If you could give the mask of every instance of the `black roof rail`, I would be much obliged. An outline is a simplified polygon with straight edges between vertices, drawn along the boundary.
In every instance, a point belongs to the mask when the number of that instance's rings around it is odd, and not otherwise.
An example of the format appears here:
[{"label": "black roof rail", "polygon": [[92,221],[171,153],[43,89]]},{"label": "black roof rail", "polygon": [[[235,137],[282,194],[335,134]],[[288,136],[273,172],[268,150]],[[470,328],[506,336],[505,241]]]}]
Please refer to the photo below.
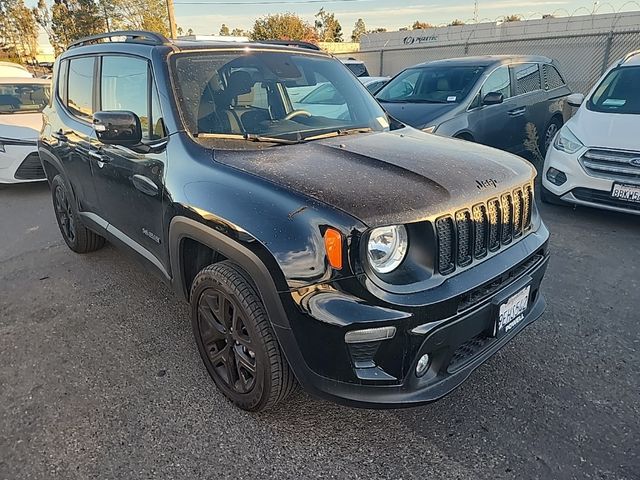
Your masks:
[{"label": "black roof rail", "polygon": [[131,30],[127,31],[115,31],[98,34],[82,38],[70,43],[68,49],[72,48],[101,42],[99,40],[110,39],[117,37],[124,37],[126,42],[135,43],[139,43],[151,45],[164,45],[172,43],[166,37],[159,33],[147,31],[138,31]]},{"label": "black roof rail", "polygon": [[263,40],[256,42],[259,43],[268,44],[302,48],[320,51],[320,47],[316,45],[309,42],[302,41],[288,40]]}]

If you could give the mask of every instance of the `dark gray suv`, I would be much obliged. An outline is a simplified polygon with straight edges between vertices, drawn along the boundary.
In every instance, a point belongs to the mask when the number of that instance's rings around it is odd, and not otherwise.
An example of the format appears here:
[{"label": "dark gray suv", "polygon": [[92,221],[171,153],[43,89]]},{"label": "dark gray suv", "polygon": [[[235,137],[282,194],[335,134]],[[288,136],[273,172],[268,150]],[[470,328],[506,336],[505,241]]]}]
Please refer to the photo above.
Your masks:
[{"label": "dark gray suv", "polygon": [[405,69],[375,95],[389,114],[404,123],[431,133],[466,139],[516,153],[525,151],[526,126],[529,122],[535,125],[539,139],[539,148],[543,154],[564,121],[563,110],[565,97],[571,93],[557,65],[549,58],[538,56],[485,56],[441,60],[421,64]]}]

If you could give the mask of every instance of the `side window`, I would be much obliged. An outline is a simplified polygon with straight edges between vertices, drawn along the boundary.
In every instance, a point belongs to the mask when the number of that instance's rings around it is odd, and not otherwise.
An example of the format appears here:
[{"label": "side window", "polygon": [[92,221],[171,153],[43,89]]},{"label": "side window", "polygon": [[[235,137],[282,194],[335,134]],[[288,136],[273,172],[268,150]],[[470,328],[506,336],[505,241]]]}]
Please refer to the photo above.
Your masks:
[{"label": "side window", "polygon": [[415,89],[421,74],[421,69],[415,69],[414,71],[407,75],[399,82],[393,82],[385,92],[385,98],[400,98],[409,96],[413,93]]},{"label": "side window", "polygon": [[512,66],[513,69],[516,83],[515,85],[516,95],[520,95],[542,89],[540,72],[538,64],[534,63],[526,63],[524,64],[519,64]]},{"label": "side window", "polygon": [[496,92],[498,93],[502,93],[504,99],[511,97],[511,88],[509,70],[508,66],[501,66],[488,76],[481,90],[481,99],[483,99],[487,94]]},{"label": "side window", "polygon": [[91,119],[93,112],[93,90],[94,68],[94,57],[80,57],[69,60],[68,75],[67,102],[67,108],[75,115],[87,119]]},{"label": "side window", "polygon": [[142,140],[150,140],[160,138],[165,135],[159,135],[163,130],[159,103],[156,88],[151,89],[152,83],[147,60],[132,57],[116,56],[106,56],[102,58],[101,79],[101,110],[107,111],[114,110],[128,110],[136,114],[140,119],[143,133]]},{"label": "side window", "polygon": [[558,71],[554,66],[547,64],[543,64],[544,90],[551,90],[562,86],[565,84],[564,80]]},{"label": "side window", "polygon": [[56,86],[58,99],[59,98],[64,104],[66,96],[67,77],[68,69],[68,61],[61,61],[58,66],[58,71],[57,82]]}]

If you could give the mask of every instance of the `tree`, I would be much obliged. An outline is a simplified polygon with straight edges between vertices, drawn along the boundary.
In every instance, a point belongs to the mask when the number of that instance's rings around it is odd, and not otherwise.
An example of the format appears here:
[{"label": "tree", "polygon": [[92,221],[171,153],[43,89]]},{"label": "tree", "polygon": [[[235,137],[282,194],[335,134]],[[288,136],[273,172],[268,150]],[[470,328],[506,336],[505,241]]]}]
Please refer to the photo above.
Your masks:
[{"label": "tree", "polygon": [[329,42],[342,42],[342,28],[338,20],[336,19],[334,14],[326,12],[322,7],[319,12],[314,16],[316,17],[315,26],[320,41]]},{"label": "tree", "polygon": [[465,22],[461,20],[457,19],[455,19],[448,25],[451,26],[461,26],[465,25]]},{"label": "tree", "polygon": [[417,20],[411,25],[412,30],[416,30],[433,28],[433,25],[426,22],[421,22]]},{"label": "tree", "polygon": [[250,36],[250,33],[249,32],[245,32],[243,29],[239,28],[235,28],[231,31],[231,35],[234,36],[241,37],[245,37]]},{"label": "tree", "polygon": [[182,36],[184,32],[183,28],[180,26],[177,27],[177,32],[178,36]]},{"label": "tree", "polygon": [[285,13],[281,14],[274,14],[261,17],[255,21],[253,29],[250,33],[252,40],[267,40],[272,39],[305,41],[314,43],[318,41],[317,33],[313,27],[297,15],[292,13]]},{"label": "tree", "polygon": [[362,35],[366,34],[366,27],[365,23],[362,18],[360,18],[355,22],[351,37],[352,42],[359,42]]},{"label": "tree", "polygon": [[230,35],[230,31],[228,26],[226,24],[222,24],[221,29],[220,27],[219,35],[224,36],[228,36]]},{"label": "tree", "polygon": [[192,28],[189,28],[187,31],[187,35],[190,36],[192,36],[194,33]]},{"label": "tree", "polygon": [[504,17],[503,21],[506,22],[512,22],[521,21],[521,17],[519,15],[515,14],[511,15],[509,15]]},{"label": "tree", "polygon": [[4,51],[9,58],[14,59],[22,63],[34,60],[37,53],[37,46],[38,26],[32,10],[26,7],[23,0],[0,0],[0,18],[4,19],[0,25],[0,49]]},{"label": "tree", "polygon": [[369,30],[365,33],[382,33],[387,32],[387,29],[382,27],[378,27],[371,30]]},{"label": "tree", "polygon": [[165,35],[169,35],[168,17],[165,0],[55,0],[51,7],[47,5],[46,0],[39,0],[37,7],[32,11],[38,23],[45,30],[53,47],[57,54],[61,53],[69,43],[82,37],[115,30],[146,30],[158,32]]}]

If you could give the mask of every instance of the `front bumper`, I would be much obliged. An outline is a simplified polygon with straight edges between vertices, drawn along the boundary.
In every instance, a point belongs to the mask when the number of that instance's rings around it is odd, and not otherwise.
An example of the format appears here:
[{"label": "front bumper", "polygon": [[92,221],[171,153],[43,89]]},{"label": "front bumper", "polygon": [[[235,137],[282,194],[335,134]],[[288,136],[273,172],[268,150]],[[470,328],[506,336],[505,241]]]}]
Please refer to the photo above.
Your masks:
[{"label": "front bumper", "polygon": [[47,180],[38,155],[36,142],[31,142],[23,141],[19,144],[13,144],[6,140],[2,142],[4,151],[0,151],[0,183],[19,183]]},{"label": "front bumper", "polygon": [[[582,149],[574,154],[563,153],[552,146],[548,149],[542,174],[542,184],[544,188],[564,201],[568,203],[626,213],[640,215],[640,204],[613,199],[611,195],[614,183],[631,183],[628,179],[621,179],[617,181],[612,179],[592,176],[585,172],[578,159],[584,154],[587,149]],[[566,174],[567,181],[561,185],[556,185],[547,179],[547,173],[551,167]]]},{"label": "front bumper", "polygon": [[[296,306],[298,313],[289,312],[291,328],[276,327],[276,332],[291,366],[302,386],[312,394],[351,406],[370,408],[406,407],[432,402],[454,390],[477,368],[525,328],[541,316],[546,303],[538,290],[548,263],[547,241],[548,233],[542,226],[539,231],[522,240],[517,248],[509,249],[482,264],[484,282],[441,301],[416,308],[402,308],[369,304],[336,290],[326,289],[301,293]],[[528,308],[523,319],[500,339],[493,336],[497,312],[497,299],[504,299],[521,290],[530,285]],[[396,333],[392,339],[380,341],[377,345],[361,345],[356,349],[344,342],[344,334],[350,330],[394,325]],[[419,378],[415,373],[418,359],[425,354],[429,355],[430,363],[426,373]],[[495,275],[485,275],[490,268]]]}]

